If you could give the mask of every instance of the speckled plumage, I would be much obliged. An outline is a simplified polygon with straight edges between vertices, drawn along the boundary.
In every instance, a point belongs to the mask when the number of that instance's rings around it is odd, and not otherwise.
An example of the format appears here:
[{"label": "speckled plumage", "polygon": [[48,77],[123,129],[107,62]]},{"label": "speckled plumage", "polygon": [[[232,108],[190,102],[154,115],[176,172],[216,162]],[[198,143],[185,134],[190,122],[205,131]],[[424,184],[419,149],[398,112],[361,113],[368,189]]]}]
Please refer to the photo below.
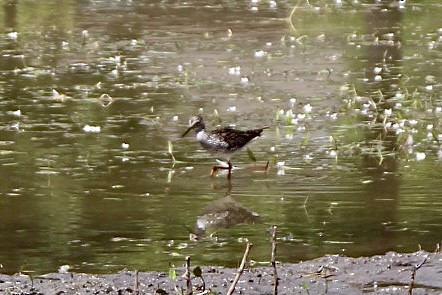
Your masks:
[{"label": "speckled plumage", "polygon": [[206,130],[205,124],[203,118],[198,115],[190,118],[188,129],[183,133],[182,138],[191,130],[194,129],[196,133],[196,137],[201,146],[210,153],[216,156],[227,160],[230,167],[216,166],[212,169],[212,174],[219,169],[229,169],[229,178],[232,167],[230,161],[231,158],[234,153],[242,148],[255,138],[261,135],[262,131],[267,127],[256,129],[243,131],[227,127],[222,128],[210,131]]},{"label": "speckled plumage", "polygon": [[204,148],[209,152],[229,160],[232,154],[242,148],[247,144],[253,139],[261,135],[263,129],[259,129],[243,131],[234,129],[232,128],[227,127],[218,129],[211,131],[207,131],[203,130],[197,133],[197,139]]}]

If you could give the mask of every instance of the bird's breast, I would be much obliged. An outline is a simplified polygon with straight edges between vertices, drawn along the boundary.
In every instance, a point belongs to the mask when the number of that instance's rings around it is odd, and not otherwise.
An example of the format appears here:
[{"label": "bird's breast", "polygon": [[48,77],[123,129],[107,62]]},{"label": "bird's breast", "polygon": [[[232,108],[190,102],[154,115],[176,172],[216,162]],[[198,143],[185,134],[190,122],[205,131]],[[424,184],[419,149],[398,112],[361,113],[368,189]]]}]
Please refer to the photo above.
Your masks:
[{"label": "bird's breast", "polygon": [[231,152],[228,143],[210,133],[203,130],[197,133],[197,140],[201,145],[204,148],[208,151],[213,154],[224,154],[229,153]]}]

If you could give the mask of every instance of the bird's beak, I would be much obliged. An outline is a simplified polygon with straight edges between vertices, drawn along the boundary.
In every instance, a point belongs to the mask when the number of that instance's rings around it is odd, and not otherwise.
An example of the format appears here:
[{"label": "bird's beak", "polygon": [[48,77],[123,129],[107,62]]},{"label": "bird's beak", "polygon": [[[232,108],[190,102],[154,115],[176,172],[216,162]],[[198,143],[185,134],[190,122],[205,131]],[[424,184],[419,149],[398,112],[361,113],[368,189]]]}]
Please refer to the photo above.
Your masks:
[{"label": "bird's beak", "polygon": [[182,137],[186,136],[188,132],[194,128],[195,128],[195,126],[199,123],[198,121],[194,121],[193,124],[191,124],[188,128],[182,135]]},{"label": "bird's beak", "polygon": [[182,135],[182,137],[185,137],[187,134],[194,126],[193,125],[189,127],[188,128]]}]

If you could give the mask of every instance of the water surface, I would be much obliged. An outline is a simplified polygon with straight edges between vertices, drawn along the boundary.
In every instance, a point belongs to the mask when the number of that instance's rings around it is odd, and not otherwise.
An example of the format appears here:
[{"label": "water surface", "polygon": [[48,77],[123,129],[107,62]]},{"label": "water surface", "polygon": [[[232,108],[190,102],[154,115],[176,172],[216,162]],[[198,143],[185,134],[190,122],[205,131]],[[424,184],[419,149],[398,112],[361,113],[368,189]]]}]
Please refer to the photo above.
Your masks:
[{"label": "water surface", "polygon": [[[0,264],[4,273],[23,271],[41,273],[55,271],[62,265],[69,265],[71,270],[103,273],[122,269],[165,270],[171,265],[181,265],[186,255],[191,255],[194,264],[236,266],[248,240],[255,244],[251,258],[257,262],[270,261],[269,226],[278,225],[278,261],[295,262],[331,253],[343,253],[350,256],[381,254],[390,251],[433,250],[441,240],[442,209],[440,176],[442,99],[440,81],[442,29],[438,20],[442,9],[437,0],[403,5],[335,2],[301,3],[296,8],[291,1],[200,1],[188,4],[172,1],[3,1],[0,66]],[[192,136],[181,138],[191,114],[202,113],[210,129],[231,124],[239,128],[271,127],[249,146],[253,154],[242,151],[233,158],[234,170],[230,183],[222,172],[211,179],[208,175],[216,160],[199,147]],[[195,229],[196,223],[216,217],[219,222],[203,231]],[[268,161],[271,168],[266,172],[256,170]],[[188,239],[190,232],[198,234],[198,241]]]}]

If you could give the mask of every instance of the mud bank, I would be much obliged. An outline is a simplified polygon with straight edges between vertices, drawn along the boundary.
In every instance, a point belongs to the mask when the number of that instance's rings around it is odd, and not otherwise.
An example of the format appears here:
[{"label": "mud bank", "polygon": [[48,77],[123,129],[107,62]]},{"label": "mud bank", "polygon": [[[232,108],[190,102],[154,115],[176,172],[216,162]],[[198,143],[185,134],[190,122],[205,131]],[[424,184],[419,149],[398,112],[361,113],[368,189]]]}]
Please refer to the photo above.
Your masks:
[{"label": "mud bank", "polygon": [[[421,251],[414,253],[402,253],[390,252],[384,255],[369,257],[352,258],[333,255],[326,256],[296,264],[284,264],[276,265],[279,279],[278,294],[409,294],[411,281],[413,281],[412,294],[442,294],[442,254]],[[103,294],[179,294],[186,291],[186,280],[180,275],[185,272],[179,269],[175,280],[170,279],[168,273],[124,271],[114,274],[99,275],[76,273],[52,273],[36,277],[31,280],[30,276],[16,275],[0,275],[0,294]],[[236,287],[234,294],[273,294],[274,284],[273,268],[269,267],[254,267],[246,269]],[[194,294],[226,294],[237,271],[236,269],[209,266],[202,267],[205,284],[205,292],[195,289],[202,286],[201,278],[193,278],[192,283],[194,290]]]}]

